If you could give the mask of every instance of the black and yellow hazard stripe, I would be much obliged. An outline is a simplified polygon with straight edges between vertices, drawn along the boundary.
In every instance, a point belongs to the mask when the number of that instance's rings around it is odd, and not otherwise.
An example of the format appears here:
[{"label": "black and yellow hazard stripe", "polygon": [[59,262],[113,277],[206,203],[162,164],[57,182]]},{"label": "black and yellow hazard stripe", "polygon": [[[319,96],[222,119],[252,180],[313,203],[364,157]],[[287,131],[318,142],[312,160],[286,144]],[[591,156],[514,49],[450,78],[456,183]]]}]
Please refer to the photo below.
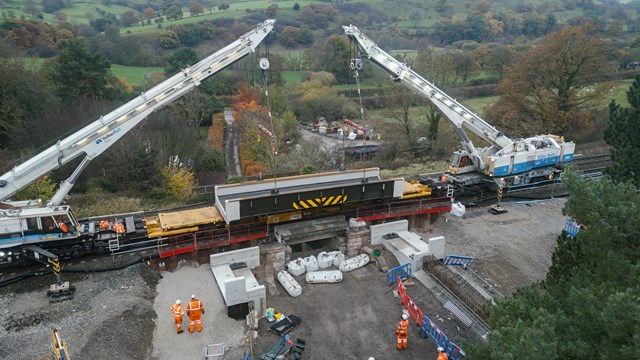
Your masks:
[{"label": "black and yellow hazard stripe", "polygon": [[347,201],[347,194],[340,194],[340,195],[318,198],[310,199],[295,201],[292,204],[293,207],[298,210],[303,209],[307,209],[328,206],[336,205],[341,204]]},{"label": "black and yellow hazard stripe", "polygon": [[57,258],[51,259],[48,261],[52,264],[52,268],[54,272],[54,274],[60,274],[61,272],[61,265],[59,259],[59,258],[55,257]]}]

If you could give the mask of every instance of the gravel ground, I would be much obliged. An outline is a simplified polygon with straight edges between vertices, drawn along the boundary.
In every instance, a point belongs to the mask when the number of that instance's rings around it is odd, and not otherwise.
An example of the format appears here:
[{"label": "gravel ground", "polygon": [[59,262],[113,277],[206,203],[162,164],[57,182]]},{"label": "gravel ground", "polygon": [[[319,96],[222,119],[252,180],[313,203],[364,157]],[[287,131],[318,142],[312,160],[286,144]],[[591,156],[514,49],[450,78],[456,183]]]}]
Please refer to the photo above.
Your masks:
[{"label": "gravel ground", "polygon": [[[154,273],[143,263],[117,271],[86,274],[62,274],[77,287],[75,300],[49,304],[45,293],[54,276],[35,277],[0,289],[0,359],[47,359],[51,345],[50,330],[52,326],[58,327],[67,342],[72,359],[203,359],[205,345],[224,342],[228,349],[227,359],[243,358],[242,336],[246,331],[244,323],[226,317],[223,303],[209,267],[205,265],[194,268],[185,266],[173,273]],[[303,323],[291,332],[292,337],[305,339],[307,345],[303,356],[307,359],[366,359],[370,356],[380,359],[436,358],[435,345],[430,341],[418,337],[418,330],[413,324],[409,330],[409,348],[405,351],[395,351],[395,328],[403,307],[388,289],[384,274],[371,264],[344,275],[343,282],[335,284],[306,284],[302,277],[298,278],[304,292],[299,298],[291,298],[279,284],[280,295],[267,297],[267,305],[285,313],[299,316]],[[536,204],[509,206],[506,214],[495,216],[488,213],[485,208],[468,208],[465,216],[460,218],[447,214],[439,222],[419,231],[424,238],[443,235],[447,238],[447,253],[475,256],[477,260],[473,268],[505,294],[544,277],[551,259],[556,237],[563,227],[565,219],[560,213],[565,200],[555,199]],[[408,288],[408,293],[420,308],[456,343],[466,340],[474,341],[475,335],[441,305],[418,281]],[[205,304],[207,311],[203,318],[204,332],[176,334],[169,306],[179,297],[185,302],[191,293],[198,294]],[[269,324],[263,318],[260,322],[259,336],[254,347],[256,357],[278,338],[267,330]],[[108,266],[132,261],[133,257],[124,256],[113,261],[109,258],[95,264],[78,264],[73,267]],[[387,252],[382,252],[391,267],[396,263]]]},{"label": "gravel ground", "polygon": [[[153,335],[148,330],[154,328],[155,313],[152,306],[155,295],[155,288],[160,275],[148,269],[147,264],[138,264],[119,271],[85,274],[63,273],[63,279],[76,286],[76,294],[73,300],[54,303],[49,303],[45,292],[54,279],[53,275],[36,277],[0,289],[0,359],[47,359],[51,348],[51,327],[57,327],[62,337],[67,343],[71,357],[78,359],[101,359],[108,358],[131,359],[149,358]],[[80,264],[76,267],[89,268],[89,264]],[[112,265],[112,261],[106,261],[102,266]],[[123,262],[132,260],[126,256]]]},{"label": "gravel ground", "polygon": [[[229,359],[241,359],[244,354],[244,348],[241,347],[245,326],[243,321],[238,321],[227,317],[224,302],[211,271],[209,265],[202,265],[196,268],[186,266],[173,273],[165,272],[157,287],[157,296],[152,307],[158,315],[158,320],[153,331],[153,340],[154,346],[152,359],[156,360],[171,359],[204,359],[204,349],[206,345],[223,343],[227,349]],[[195,294],[203,303],[205,307],[205,313],[202,318],[203,328],[202,332],[188,333],[189,319],[186,315],[186,306],[191,294]],[[182,300],[185,313],[183,320],[183,327],[185,331],[181,334],[176,333],[174,320],[169,308],[178,297]]]},{"label": "gravel ground", "polygon": [[544,278],[551,263],[551,258],[558,237],[568,219],[562,215],[562,208],[567,200],[562,198],[524,205],[506,205],[507,213],[499,215],[493,215],[488,212],[486,207],[467,207],[465,216],[461,218],[446,213],[442,220],[423,230],[418,232],[425,238],[441,235],[446,237],[446,253],[476,257],[473,268],[505,295],[514,292],[517,288]]}]

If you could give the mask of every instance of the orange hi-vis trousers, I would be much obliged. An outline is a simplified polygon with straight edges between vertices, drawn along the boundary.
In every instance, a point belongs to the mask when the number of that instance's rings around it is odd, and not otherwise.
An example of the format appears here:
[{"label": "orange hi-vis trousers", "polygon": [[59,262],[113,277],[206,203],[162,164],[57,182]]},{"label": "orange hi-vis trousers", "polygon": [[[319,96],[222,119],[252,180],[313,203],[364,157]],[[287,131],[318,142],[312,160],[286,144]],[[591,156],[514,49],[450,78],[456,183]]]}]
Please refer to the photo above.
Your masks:
[{"label": "orange hi-vis trousers", "polygon": [[189,315],[190,322],[189,327],[189,331],[192,333],[194,330],[194,323],[199,331],[197,332],[202,332],[202,324],[201,317],[204,310],[204,306],[201,301],[197,299],[192,299],[189,303],[187,307],[187,312]]},{"label": "orange hi-vis trousers", "polygon": [[407,338],[408,320],[403,320],[398,323],[398,324],[396,332],[397,338],[397,347],[399,350],[404,349],[406,349],[408,344],[407,342]]},{"label": "orange hi-vis trousers", "polygon": [[174,318],[176,325],[176,332],[180,334],[181,328],[182,320],[184,313],[182,306],[177,304],[173,304],[171,307],[171,310],[174,316]]}]

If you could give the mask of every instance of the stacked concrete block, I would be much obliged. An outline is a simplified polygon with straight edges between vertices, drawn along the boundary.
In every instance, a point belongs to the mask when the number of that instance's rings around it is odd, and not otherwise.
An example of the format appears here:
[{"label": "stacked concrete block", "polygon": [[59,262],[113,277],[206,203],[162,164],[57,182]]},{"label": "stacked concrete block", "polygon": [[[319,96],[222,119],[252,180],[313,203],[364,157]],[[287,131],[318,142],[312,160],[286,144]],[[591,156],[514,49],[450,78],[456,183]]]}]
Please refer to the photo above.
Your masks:
[{"label": "stacked concrete block", "polygon": [[273,243],[268,245],[261,247],[261,256],[263,260],[265,265],[271,265],[276,272],[283,270],[287,261],[286,256],[286,246],[279,243]]},{"label": "stacked concrete block", "polygon": [[278,290],[275,282],[274,271],[273,267],[270,265],[265,265],[265,277],[264,282],[267,286],[268,293],[272,296],[279,296],[279,292]]},{"label": "stacked concrete block", "polygon": [[370,244],[370,234],[368,229],[364,229],[356,231],[350,231],[348,235],[346,253],[347,257],[353,257],[359,254],[363,245],[366,246]]},{"label": "stacked concrete block", "polygon": [[331,248],[336,249],[343,253],[345,253],[347,248],[347,238],[342,236],[338,236],[340,237],[333,237],[331,240]]}]

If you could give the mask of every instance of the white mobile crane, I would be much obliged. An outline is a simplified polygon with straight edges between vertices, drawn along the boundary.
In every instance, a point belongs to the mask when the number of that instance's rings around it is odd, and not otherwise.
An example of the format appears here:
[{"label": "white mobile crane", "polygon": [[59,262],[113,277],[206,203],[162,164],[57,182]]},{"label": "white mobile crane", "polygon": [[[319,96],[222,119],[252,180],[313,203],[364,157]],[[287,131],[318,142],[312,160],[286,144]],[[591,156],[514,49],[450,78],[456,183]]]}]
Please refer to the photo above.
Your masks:
[{"label": "white mobile crane", "polygon": [[[0,265],[10,262],[22,254],[39,259],[50,257],[40,252],[37,245],[47,242],[79,239],[81,235],[79,225],[68,206],[61,205],[81,173],[92,159],[101,154],[149,115],[191,91],[205,79],[222,70],[249,54],[254,53],[259,44],[264,40],[273,29],[275,21],[271,19],[263,22],[227,46],[192,66],[183,70],[137,97],[53,145],[0,177]],[[11,202],[9,198],[42,176],[81,156],[85,156],[69,178],[61,184],[59,189],[51,199],[43,204],[39,201],[29,201]],[[261,59],[260,66],[264,68],[269,66],[267,59]]]},{"label": "white mobile crane", "polygon": [[[447,175],[447,181],[461,189],[465,188],[487,186],[491,188],[518,187],[553,178],[562,171],[562,165],[573,160],[575,144],[555,135],[540,135],[529,138],[513,140],[509,138],[404,64],[382,50],[370,39],[364,35],[357,27],[351,25],[342,27],[349,38],[357,44],[360,53],[390,74],[393,79],[426,99],[438,109],[452,124],[459,137],[464,149],[454,152]],[[486,148],[476,148],[467,135],[465,128],[491,144]],[[352,59],[353,68],[357,69],[362,67],[361,59]]]}]

